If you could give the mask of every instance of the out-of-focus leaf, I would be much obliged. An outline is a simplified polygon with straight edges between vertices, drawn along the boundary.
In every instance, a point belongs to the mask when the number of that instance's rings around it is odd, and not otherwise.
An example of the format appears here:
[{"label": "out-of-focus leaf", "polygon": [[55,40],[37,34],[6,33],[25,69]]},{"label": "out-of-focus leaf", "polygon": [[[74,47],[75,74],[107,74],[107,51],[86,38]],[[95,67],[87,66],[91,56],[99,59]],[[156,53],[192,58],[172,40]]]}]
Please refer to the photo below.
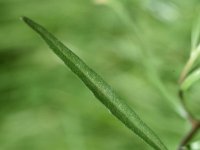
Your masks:
[{"label": "out-of-focus leaf", "polygon": [[200,79],[200,68],[196,70],[191,74],[187,77],[181,85],[181,90],[184,91],[188,90],[190,87]]},{"label": "out-of-focus leaf", "polygon": [[200,17],[199,17],[196,24],[195,25],[192,31],[191,40],[192,51],[194,51],[196,48],[198,44],[200,35]]},{"label": "out-of-focus leaf", "polygon": [[183,150],[200,150],[200,141],[195,141],[197,142],[194,142],[184,147],[183,146]]}]

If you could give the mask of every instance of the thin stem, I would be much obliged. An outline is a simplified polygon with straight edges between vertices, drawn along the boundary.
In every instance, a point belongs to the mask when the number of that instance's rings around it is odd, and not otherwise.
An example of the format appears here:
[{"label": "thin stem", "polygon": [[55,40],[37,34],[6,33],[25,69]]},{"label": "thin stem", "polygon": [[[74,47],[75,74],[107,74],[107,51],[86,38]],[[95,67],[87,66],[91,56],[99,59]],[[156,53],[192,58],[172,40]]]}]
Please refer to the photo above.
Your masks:
[{"label": "thin stem", "polygon": [[184,109],[187,116],[188,121],[190,122],[192,127],[188,133],[184,136],[179,145],[178,150],[183,150],[183,146],[187,145],[196,134],[200,128],[200,121],[195,118],[186,106],[184,98],[184,94],[180,89],[179,94],[179,96],[181,104],[183,108]]},{"label": "thin stem", "polygon": [[193,120],[192,127],[191,129],[182,140],[179,146],[178,150],[182,150],[183,146],[187,145],[189,143],[187,142],[191,142],[190,141],[197,133],[200,127],[200,122],[195,120]]}]

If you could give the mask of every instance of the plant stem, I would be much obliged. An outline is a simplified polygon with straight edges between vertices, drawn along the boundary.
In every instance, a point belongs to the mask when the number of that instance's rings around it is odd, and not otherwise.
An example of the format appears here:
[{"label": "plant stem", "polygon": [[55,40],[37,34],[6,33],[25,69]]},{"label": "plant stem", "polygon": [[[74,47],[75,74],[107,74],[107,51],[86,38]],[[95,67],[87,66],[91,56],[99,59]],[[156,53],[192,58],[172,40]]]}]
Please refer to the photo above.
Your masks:
[{"label": "plant stem", "polygon": [[193,120],[192,123],[192,128],[191,129],[181,141],[179,146],[178,150],[182,150],[183,146],[184,146],[188,144],[188,141],[189,143],[191,139],[195,136],[198,131],[200,127],[200,122],[196,120]]},{"label": "plant stem", "polygon": [[184,94],[180,89],[179,94],[180,102],[181,102],[183,109],[184,109],[187,116],[187,118],[190,123],[192,127],[188,133],[184,136],[179,145],[178,150],[183,150],[183,146],[187,145],[190,141],[196,134],[200,128],[200,121],[196,119],[188,109],[186,106],[184,98]]}]

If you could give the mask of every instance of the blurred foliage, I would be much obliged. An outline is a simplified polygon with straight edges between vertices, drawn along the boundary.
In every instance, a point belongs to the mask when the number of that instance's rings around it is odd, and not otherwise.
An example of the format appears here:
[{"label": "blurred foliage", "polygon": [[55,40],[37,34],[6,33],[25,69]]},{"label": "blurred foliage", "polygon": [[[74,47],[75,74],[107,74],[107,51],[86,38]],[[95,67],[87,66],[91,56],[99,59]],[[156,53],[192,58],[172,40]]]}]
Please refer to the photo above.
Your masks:
[{"label": "blurred foliage", "polygon": [[[56,150],[127,150],[135,149],[140,150],[152,149],[133,134],[116,119],[110,115],[106,109],[100,104],[83,84],[63,64],[49,49],[42,40],[19,20],[19,16],[27,16],[35,20],[43,25],[77,53],[90,66],[108,81],[141,117],[160,137],[171,150],[176,148],[181,138],[189,129],[189,123],[177,113],[178,105],[172,105],[171,101],[179,105],[177,95],[178,87],[177,83],[178,77],[189,55],[191,30],[200,8],[200,2],[196,0],[120,0],[112,2],[104,0],[60,0],[56,1],[50,0],[0,0],[0,117],[0,150],[7,150]],[[187,103],[196,116],[200,119],[199,83],[187,93]],[[198,141],[200,137],[198,134],[194,140]]]}]

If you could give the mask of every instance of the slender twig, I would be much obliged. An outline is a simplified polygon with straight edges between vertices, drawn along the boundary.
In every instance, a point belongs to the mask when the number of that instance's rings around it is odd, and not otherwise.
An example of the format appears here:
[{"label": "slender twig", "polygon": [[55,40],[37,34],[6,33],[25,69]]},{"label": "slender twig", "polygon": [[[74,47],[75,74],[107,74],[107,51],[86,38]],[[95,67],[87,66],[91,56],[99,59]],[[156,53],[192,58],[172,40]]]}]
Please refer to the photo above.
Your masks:
[{"label": "slender twig", "polygon": [[193,120],[192,127],[191,129],[181,141],[179,146],[178,150],[182,150],[183,146],[187,145],[188,143],[188,141],[189,143],[194,136],[195,136],[200,128],[200,122],[195,120]]},{"label": "slender twig", "polygon": [[[196,134],[200,128],[200,120],[196,119],[193,115],[188,108],[186,104],[184,95],[184,91],[180,88],[178,93],[180,101],[181,104],[184,111],[185,111],[186,117],[190,124],[191,124],[191,128],[188,133],[184,136],[179,145],[178,150],[182,150],[184,146],[186,146],[192,139]],[[195,62],[199,54],[199,52],[193,52],[190,57],[188,61],[183,69],[182,73],[180,75],[179,80],[179,84],[181,88],[181,85],[185,80],[187,77],[187,76]]]},{"label": "slender twig", "polygon": [[190,112],[185,103],[184,94],[180,89],[179,92],[179,96],[181,104],[183,108],[184,109],[187,116],[187,118],[191,125],[191,128],[188,133],[184,136],[179,145],[178,150],[183,150],[183,147],[189,143],[196,134],[200,128],[200,121],[195,118],[191,112]]}]

